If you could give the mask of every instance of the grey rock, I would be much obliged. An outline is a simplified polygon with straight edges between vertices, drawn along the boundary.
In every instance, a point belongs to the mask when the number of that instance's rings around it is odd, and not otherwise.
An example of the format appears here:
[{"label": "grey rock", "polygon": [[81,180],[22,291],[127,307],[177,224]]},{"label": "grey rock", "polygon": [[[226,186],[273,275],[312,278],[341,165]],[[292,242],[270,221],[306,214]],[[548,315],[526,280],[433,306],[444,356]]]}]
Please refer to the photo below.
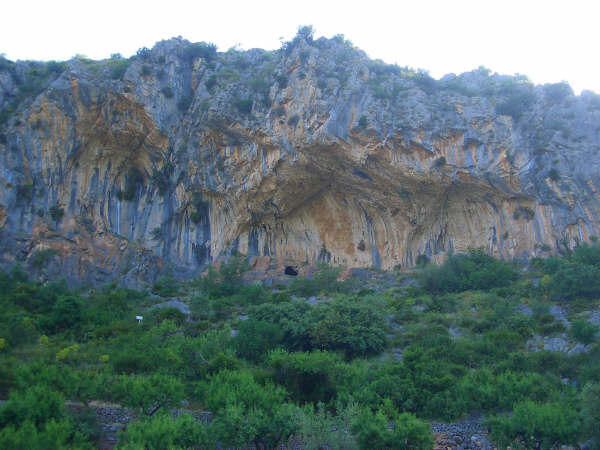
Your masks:
[{"label": "grey rock", "polygon": [[487,431],[483,424],[482,418],[478,417],[473,417],[462,421],[449,423],[439,422],[435,422],[431,423],[431,428],[436,438],[436,448],[459,450],[473,450],[477,449],[484,450],[492,450],[495,448],[489,439]]},{"label": "grey rock", "polygon": [[179,299],[172,299],[158,304],[156,304],[151,306],[150,309],[157,309],[172,308],[176,309],[188,317],[191,313],[189,305],[185,303]]},{"label": "grey rock", "polygon": [[[295,263],[326,261],[339,265],[388,269],[413,267],[421,255],[437,261],[450,252],[481,246],[494,255],[510,258],[545,255],[578,244],[585,236],[600,235],[600,133],[600,96],[587,92],[575,97],[569,87],[552,85],[534,86],[519,78],[477,70],[435,81],[424,75],[369,59],[366,54],[339,38],[312,40],[299,36],[278,51],[227,51],[210,58],[195,57],[192,44],[179,38],[159,42],[151,50],[131,59],[122,77],[114,76],[109,61],[89,62],[76,58],[50,72],[42,62],[0,63],[0,110],[13,112],[0,127],[0,267],[23,263],[42,280],[60,275],[73,283],[102,284],[112,280],[137,289],[166,272],[180,278],[198,276],[209,264],[242,250],[250,256],[282,258],[292,255]],[[378,292],[407,282],[373,271],[363,285]],[[38,269],[31,264],[33,254],[46,247],[59,252],[48,266]],[[32,94],[21,90],[27,83],[41,87]],[[329,230],[331,221],[351,226]]]},{"label": "grey rock", "polygon": [[573,355],[590,352],[591,348],[591,345],[585,345],[580,343],[576,343],[569,340],[566,334],[562,333],[561,335],[552,337],[548,336],[541,336],[537,335],[532,338],[525,344],[529,351],[539,351],[543,350],[555,352],[561,352],[566,354]]},{"label": "grey rock", "polygon": [[600,309],[599,309],[592,311],[589,313],[588,320],[590,323],[599,327],[600,327]]},{"label": "grey rock", "polygon": [[516,311],[521,314],[527,317],[532,317],[534,313],[533,314],[533,310],[527,305],[521,304],[516,307]]},{"label": "grey rock", "polygon": [[559,322],[567,328],[570,326],[570,321],[568,320],[566,311],[561,306],[557,305],[552,305],[549,309],[549,314],[553,316],[556,321]]}]

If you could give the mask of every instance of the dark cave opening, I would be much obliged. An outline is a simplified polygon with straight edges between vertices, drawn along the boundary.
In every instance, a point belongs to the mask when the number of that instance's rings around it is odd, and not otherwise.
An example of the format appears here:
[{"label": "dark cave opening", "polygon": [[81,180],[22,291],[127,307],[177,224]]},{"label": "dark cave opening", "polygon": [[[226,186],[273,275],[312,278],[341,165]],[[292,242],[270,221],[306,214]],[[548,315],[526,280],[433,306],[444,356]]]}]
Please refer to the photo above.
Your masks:
[{"label": "dark cave opening", "polygon": [[286,266],[285,269],[284,273],[287,275],[293,276],[297,276],[298,274],[298,270],[293,266]]}]

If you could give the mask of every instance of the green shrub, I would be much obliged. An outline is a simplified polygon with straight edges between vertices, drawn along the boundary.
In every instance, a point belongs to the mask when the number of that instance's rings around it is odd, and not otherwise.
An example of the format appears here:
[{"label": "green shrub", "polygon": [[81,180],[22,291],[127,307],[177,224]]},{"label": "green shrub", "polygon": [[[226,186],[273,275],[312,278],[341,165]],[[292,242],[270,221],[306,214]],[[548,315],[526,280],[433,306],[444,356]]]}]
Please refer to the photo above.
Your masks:
[{"label": "green shrub", "polygon": [[167,275],[162,275],[157,279],[152,288],[152,292],[163,297],[171,297],[177,295],[179,292],[179,283],[173,276]]},{"label": "green shrub", "polygon": [[196,224],[203,223],[201,222],[205,221],[209,214],[209,203],[203,199],[202,193],[198,192],[194,192],[192,195],[192,199],[191,203],[193,208],[193,210],[190,215],[190,219]]},{"label": "green shrub", "polygon": [[153,186],[157,189],[160,196],[164,196],[169,190],[170,186],[170,178],[174,170],[174,165],[172,162],[166,161],[161,168],[155,168],[152,173],[151,178],[151,182]]},{"label": "green shrub", "polygon": [[413,79],[419,88],[428,94],[433,94],[437,89],[437,83],[426,71],[420,70],[414,74]]},{"label": "green shrub", "polygon": [[425,289],[430,293],[437,294],[451,292],[459,292],[471,289],[488,289],[507,286],[518,277],[515,270],[510,264],[487,255],[481,250],[472,250],[466,254],[452,255],[440,266],[429,265],[421,274],[421,280]]},{"label": "green shrub", "polygon": [[240,113],[245,114],[250,114],[252,110],[253,104],[253,100],[249,98],[244,98],[246,99],[238,99],[234,101],[234,105],[238,110]]},{"label": "green shrub", "polygon": [[496,105],[496,114],[511,116],[515,121],[519,120],[526,111],[532,106],[535,101],[535,95],[533,91],[532,86],[529,82],[523,82],[520,80],[514,80],[504,86],[500,94],[505,96]]},{"label": "green shrub", "polygon": [[502,446],[516,446],[527,449],[540,448],[556,448],[562,445],[576,444],[580,428],[580,422],[577,413],[568,404],[550,403],[536,403],[529,400],[516,405],[511,416],[493,416],[489,421],[493,439]]},{"label": "green shrub", "polygon": [[562,263],[560,268],[551,276],[548,288],[550,293],[553,298],[571,300],[578,298],[583,298],[592,299],[600,296],[600,267],[568,261]]},{"label": "green shrub", "polygon": [[74,331],[81,328],[83,316],[83,304],[80,298],[74,295],[62,295],[57,298],[49,314],[41,319],[42,326],[48,333],[57,333],[63,331]]},{"label": "green shrub", "polygon": [[357,124],[359,128],[364,129],[366,129],[368,125],[368,120],[366,116],[364,115],[362,115],[359,119]]},{"label": "green shrub", "polygon": [[344,352],[348,357],[365,356],[380,353],[386,346],[386,324],[381,305],[372,301],[340,297],[333,301],[321,304],[313,308],[307,318],[307,327],[312,348]]},{"label": "green shrub", "polygon": [[152,311],[151,318],[157,325],[166,320],[171,321],[180,327],[186,320],[187,316],[178,309],[173,307],[165,307],[163,308],[156,308]]},{"label": "green shrub", "polygon": [[581,244],[576,247],[571,254],[570,259],[577,263],[582,264],[600,267],[600,245],[594,241],[591,236],[592,244]]},{"label": "green shrub", "polygon": [[600,383],[590,383],[583,387],[581,405],[582,405],[581,414],[584,437],[592,439],[591,448],[595,450],[600,449]]},{"label": "green shrub", "polygon": [[353,430],[357,437],[359,448],[366,450],[375,449],[422,450],[428,450],[432,448],[433,444],[433,439],[430,428],[428,424],[418,419],[414,415],[407,413],[399,414],[395,412],[388,412],[387,414],[382,410],[375,413],[368,411],[364,411],[355,422]]},{"label": "green shrub", "polygon": [[272,369],[274,379],[288,390],[294,399],[299,401],[320,402],[328,402],[333,399],[338,391],[343,388],[343,379],[348,372],[346,366],[338,355],[329,352],[321,351],[289,353],[282,350],[275,350],[267,357],[267,366]]},{"label": "green shrub", "polygon": [[70,448],[83,450],[88,449],[93,449],[94,447],[76,427],[73,422],[67,419],[63,419],[58,421],[50,420],[42,426],[37,427],[28,420],[18,427],[11,425],[0,430],[0,447],[4,450],[20,450],[24,449],[33,450],[62,449]]},{"label": "green shrub", "polygon": [[136,53],[136,55],[142,59],[148,59],[151,55],[151,50],[146,47],[141,47],[143,48],[138,49]]},{"label": "green shrub", "polygon": [[162,227],[158,226],[153,228],[150,232],[150,236],[153,241],[158,242],[163,241],[164,237]]},{"label": "green shrub", "polygon": [[322,403],[316,406],[309,404],[297,409],[290,421],[296,424],[297,431],[295,435],[305,446],[305,448],[316,449],[328,448],[333,450],[352,449],[359,447],[351,428],[362,411],[358,405],[352,403],[342,408],[338,407],[335,413],[331,412]]},{"label": "green shrub", "polygon": [[446,158],[443,156],[436,158],[431,166],[435,169],[439,169],[443,167],[447,164]]},{"label": "green shrub", "polygon": [[152,416],[161,408],[165,409],[177,406],[184,397],[184,385],[177,378],[167,375],[157,373],[149,375],[121,375],[116,378],[113,385],[110,388],[115,399],[130,407],[135,408],[138,412],[147,416]]},{"label": "green shrub", "polygon": [[548,175],[548,179],[549,177],[552,181],[557,182],[560,180],[560,175],[557,169],[555,168],[553,168],[549,170]]},{"label": "green shrub", "polygon": [[251,318],[258,321],[262,321],[274,324],[280,329],[283,335],[282,339],[282,343],[285,348],[291,351],[304,350],[309,350],[311,345],[306,318],[312,308],[307,303],[301,302],[285,302],[280,304],[265,304],[257,306],[251,309]]},{"label": "green shrub", "polygon": [[254,409],[269,410],[275,405],[283,403],[286,396],[285,390],[272,384],[266,383],[265,385],[258,383],[250,371],[244,370],[240,370],[234,371],[226,370],[217,373],[208,377],[207,381],[202,381],[198,384],[197,391],[201,401],[211,412],[218,413],[224,411],[227,406],[236,405],[242,406],[246,410]]},{"label": "green shrub", "polygon": [[241,322],[239,327],[238,334],[235,339],[236,346],[238,355],[251,361],[260,362],[265,355],[271,350],[281,345],[283,338],[283,331],[276,325],[272,323],[251,319]]},{"label": "green shrub", "polygon": [[211,266],[209,268],[206,276],[197,280],[197,285],[203,289],[207,293],[210,298],[216,298],[228,296],[236,294],[243,287],[243,274],[248,270],[248,264],[245,258],[238,256],[232,256],[228,261],[221,263],[218,270]]},{"label": "green shrub", "polygon": [[513,405],[524,400],[541,401],[547,401],[559,390],[560,386],[552,382],[548,377],[535,373],[521,373],[508,371],[495,375],[488,367],[470,372],[459,381],[457,392],[457,397],[466,403],[466,410],[473,411],[500,411],[511,409]]},{"label": "green shrub", "polygon": [[424,417],[450,419],[455,418],[466,411],[462,399],[456,397],[454,390],[458,378],[464,371],[464,367],[448,360],[447,354],[451,349],[451,344],[445,344],[441,343],[426,349],[418,345],[408,347],[404,350],[402,365],[395,365],[385,366],[382,373],[369,385],[365,385],[365,394],[374,395],[375,400],[371,399],[371,405],[375,406],[384,399],[389,398],[398,410],[414,413]]},{"label": "green shrub", "polygon": [[132,422],[121,436],[118,448],[125,450],[130,449],[150,448],[155,449],[188,448],[212,448],[216,445],[207,426],[199,422],[189,414],[184,414],[177,417],[172,417],[168,414],[158,414],[152,417]]},{"label": "green shrub", "polygon": [[48,261],[58,254],[57,250],[50,248],[46,249],[36,250],[30,257],[29,261],[31,265],[35,268],[40,269],[44,268],[48,262]]},{"label": "green shrub", "polygon": [[53,221],[58,222],[60,222],[64,216],[64,210],[57,202],[57,204],[50,207],[49,209],[49,213]]},{"label": "green shrub", "polygon": [[209,76],[205,82],[205,86],[208,91],[211,92],[212,92],[215,87],[217,86],[218,80],[217,76],[213,74],[214,75]]},{"label": "green shrub", "polygon": [[573,95],[573,92],[569,84],[565,82],[561,82],[559,83],[547,84],[543,86],[545,98],[552,103],[557,104],[561,103],[567,98]]},{"label": "green shrub", "polygon": [[183,56],[186,59],[190,62],[197,58],[201,58],[209,62],[213,60],[217,57],[217,49],[216,45],[211,43],[200,42],[190,44],[184,49]]},{"label": "green shrub", "polygon": [[144,64],[143,66],[142,64],[141,73],[142,77],[149,77],[152,73],[152,69],[150,65]]},{"label": "green shrub", "polygon": [[64,407],[64,399],[56,392],[45,386],[39,385],[29,386],[25,391],[13,391],[10,396],[7,402],[0,407],[0,427],[11,425],[19,426],[23,423],[28,421],[37,427],[39,427],[51,420],[59,420],[63,418],[65,414]]},{"label": "green shrub", "polygon": [[122,79],[126,71],[129,66],[131,61],[129,59],[125,59],[119,55],[115,55],[115,57],[111,57],[107,64],[109,68],[110,73],[110,77],[115,80],[119,80]]},{"label": "green shrub", "polygon": [[298,277],[293,280],[289,287],[289,291],[294,294],[306,297],[317,295],[321,293],[341,293],[350,291],[354,287],[351,281],[342,282],[338,280],[341,271],[340,267],[330,266],[326,264],[320,263],[314,273],[312,278]]},{"label": "green shrub", "polygon": [[573,338],[579,342],[586,344],[590,344],[594,341],[598,331],[598,327],[589,322],[582,320],[575,320],[571,325],[570,333]]},{"label": "green shrub", "polygon": [[18,203],[22,204],[26,204],[30,202],[33,198],[34,191],[34,187],[32,183],[28,183],[26,184],[18,185],[16,189],[16,198]]}]

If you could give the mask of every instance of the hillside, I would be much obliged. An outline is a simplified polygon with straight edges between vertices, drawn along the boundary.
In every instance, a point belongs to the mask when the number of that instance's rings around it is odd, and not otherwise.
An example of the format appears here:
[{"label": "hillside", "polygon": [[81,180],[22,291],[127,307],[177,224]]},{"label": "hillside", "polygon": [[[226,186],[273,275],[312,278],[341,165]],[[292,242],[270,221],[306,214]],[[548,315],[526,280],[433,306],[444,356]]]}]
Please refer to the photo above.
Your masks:
[{"label": "hillside", "polygon": [[309,29],[305,29],[276,52],[259,50],[217,52],[214,46],[177,39],[166,40],[127,59],[118,56],[98,62],[79,57],[63,63],[0,61],[0,263],[7,268],[18,262],[45,279],[63,276],[71,282],[100,283],[115,279],[131,287],[154,281],[161,272],[190,277],[233,252],[248,255],[258,270],[282,274],[287,265],[304,272],[318,261],[347,267],[408,268],[423,260],[441,261],[446,254],[481,247],[493,255],[510,259],[561,253],[600,234],[600,152],[600,97],[588,92],[576,97],[567,84],[534,86],[525,77],[491,74],[484,69],[434,80],[425,73],[372,60],[341,37],[313,39]]},{"label": "hillside", "polygon": [[566,257],[535,260],[525,267],[496,260],[479,251],[452,256],[441,266],[425,265],[412,274],[399,274],[369,290],[360,279],[338,280],[339,268],[320,266],[310,278],[288,277],[287,282],[271,287],[243,282],[248,267],[244,258],[234,258],[202,277],[183,284],[164,276],[147,292],[109,286],[92,290],[70,291],[64,283],[35,283],[19,270],[0,275],[0,400],[0,443],[3,450],[80,448],[161,449],[183,448],[204,449],[392,449],[411,450],[600,448],[600,246],[581,245]]}]

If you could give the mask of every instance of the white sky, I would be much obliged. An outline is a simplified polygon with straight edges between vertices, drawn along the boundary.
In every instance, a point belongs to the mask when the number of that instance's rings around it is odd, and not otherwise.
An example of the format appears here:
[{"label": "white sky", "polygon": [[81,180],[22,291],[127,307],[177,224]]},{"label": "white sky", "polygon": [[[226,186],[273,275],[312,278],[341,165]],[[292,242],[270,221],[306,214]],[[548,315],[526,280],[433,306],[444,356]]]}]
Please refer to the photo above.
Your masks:
[{"label": "white sky", "polygon": [[103,58],[117,52],[129,56],[142,46],[151,47],[156,41],[180,35],[191,41],[212,41],[223,51],[237,44],[242,48],[279,48],[280,38],[291,39],[300,25],[314,25],[316,36],[342,34],[373,57],[392,63],[426,69],[436,78],[448,73],[461,73],[482,65],[501,73],[523,73],[537,83],[568,81],[577,93],[586,88],[600,93],[600,3],[596,0],[501,0],[388,0],[334,0],[246,0],[183,1],[179,0],[101,0],[3,0],[1,5],[0,52],[10,59],[65,60],[79,53],[94,58]]}]

